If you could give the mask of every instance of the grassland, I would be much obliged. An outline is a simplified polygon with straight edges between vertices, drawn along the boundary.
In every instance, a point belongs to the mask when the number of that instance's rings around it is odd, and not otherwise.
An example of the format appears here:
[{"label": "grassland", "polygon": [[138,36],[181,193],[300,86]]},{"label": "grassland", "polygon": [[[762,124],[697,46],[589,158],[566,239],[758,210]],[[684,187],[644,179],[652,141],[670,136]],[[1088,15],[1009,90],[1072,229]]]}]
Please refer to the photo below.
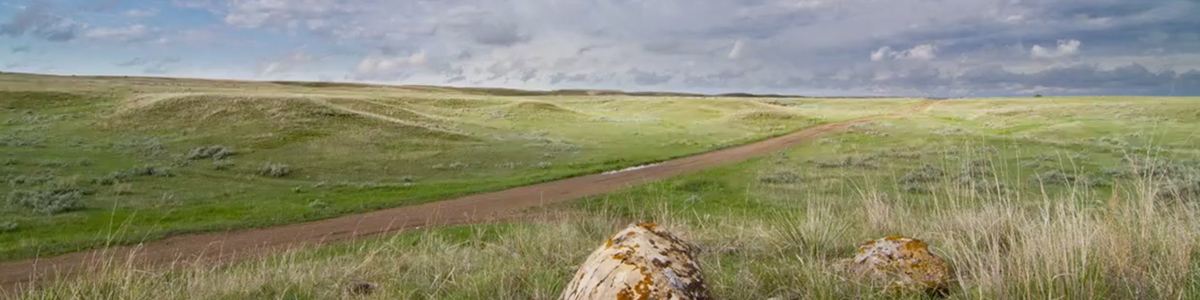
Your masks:
[{"label": "grassland", "polygon": [[817,123],[884,113],[916,102],[909,100],[768,99],[526,93],[501,90],[296,83],[260,83],[147,78],[59,77],[0,73],[0,195],[8,198],[0,208],[0,260],[44,256],[101,246],[154,240],[173,234],[276,225],[425,202],[576,175],[613,170],[739,144],[785,133]]},{"label": "grassland", "polygon": [[[614,230],[633,221],[654,221],[669,227],[703,249],[700,259],[713,292],[722,299],[830,299],[919,298],[848,281],[832,267],[835,260],[851,256],[859,242],[897,233],[922,238],[953,265],[958,279],[949,299],[1200,299],[1200,140],[1200,98],[1070,98],[945,100],[920,115],[865,124],[773,156],[528,212],[524,219],[507,223],[427,229],[364,241],[297,250],[228,266],[209,266],[182,261],[173,270],[104,266],[97,276],[47,283],[42,289],[21,294],[24,299],[554,299],[581,260]],[[71,223],[62,216],[88,217],[128,224],[90,227],[94,232],[77,234],[80,241],[117,228],[142,235],[152,231],[131,224],[173,224],[196,231],[211,228],[198,220],[145,218],[157,212],[178,216],[223,218],[220,226],[250,226],[430,200],[450,195],[635,164],[755,139],[819,122],[876,114],[913,104],[909,100],[732,99],[608,96],[490,96],[448,91],[353,91],[374,96],[317,97],[337,107],[318,105],[367,123],[333,122],[301,127],[316,131],[331,126],[354,126],[272,147],[253,143],[264,131],[286,137],[284,129],[253,129],[274,116],[299,111],[315,102],[295,101],[285,110],[271,111],[275,104],[241,111],[269,112],[256,118],[241,115],[199,127],[202,103],[173,108],[161,100],[135,116],[120,114],[129,99],[145,99],[118,93],[101,100],[72,128],[70,119],[41,130],[114,143],[120,139],[101,134],[180,135],[163,141],[169,157],[202,145],[221,144],[245,150],[232,157],[236,167],[222,172],[196,162],[172,167],[175,177],[138,177],[130,200],[107,200],[101,191],[89,199],[89,208],[48,217],[10,206],[4,214],[26,217],[18,230],[0,235],[0,241],[40,239],[35,228]],[[440,140],[414,148],[353,149],[390,135],[374,128],[392,124],[338,107],[397,118],[397,113],[371,106],[376,101],[456,120],[435,128],[484,140]],[[498,102],[490,108],[513,108],[532,100],[538,111],[562,109],[629,122],[562,121],[540,113],[525,119],[489,118],[490,112],[427,107],[449,104],[419,99],[466,99]],[[63,167],[85,176],[157,160],[113,150],[113,146],[89,152],[93,167]],[[173,207],[156,207],[142,189],[189,195],[182,185],[209,192],[244,191],[236,196],[185,196]],[[578,145],[572,155],[537,156],[556,152],[501,138],[543,131],[552,144]],[[381,163],[431,146],[453,156],[435,155],[412,159],[419,166],[462,163],[455,171]],[[297,171],[282,179],[257,176],[257,166],[268,161],[289,164]],[[552,162],[550,167],[491,168],[470,158],[487,154],[491,161]],[[224,209],[268,210],[261,215],[294,216],[283,220],[235,218]],[[272,93],[338,94],[352,91],[300,91],[295,87],[261,86]],[[378,290],[368,295],[351,295],[346,287],[357,282],[377,283]],[[316,184],[377,182],[378,187],[316,188]],[[341,208],[313,214],[310,198]],[[39,231],[45,237],[68,236],[79,227]],[[240,102],[210,95],[200,101],[237,106]],[[106,209],[110,206],[137,212],[130,218]],[[79,105],[67,105],[44,115],[66,114]],[[46,169],[20,163],[9,170]],[[789,114],[761,113],[763,105]],[[317,159],[304,158],[325,151],[332,153]],[[407,188],[403,176],[416,177]],[[46,155],[33,149],[21,155]],[[238,120],[256,120],[242,128]],[[407,192],[425,191],[422,199]]]}]

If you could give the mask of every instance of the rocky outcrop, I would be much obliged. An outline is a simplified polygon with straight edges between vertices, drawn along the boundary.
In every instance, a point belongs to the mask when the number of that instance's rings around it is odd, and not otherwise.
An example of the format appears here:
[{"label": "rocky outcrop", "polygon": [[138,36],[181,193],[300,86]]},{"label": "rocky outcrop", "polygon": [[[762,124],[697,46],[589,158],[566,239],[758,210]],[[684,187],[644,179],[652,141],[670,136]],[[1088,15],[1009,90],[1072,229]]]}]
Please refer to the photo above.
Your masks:
[{"label": "rocky outcrop", "polygon": [[889,290],[911,291],[940,295],[948,294],[952,281],[952,272],[948,263],[930,251],[926,243],[917,239],[900,236],[892,236],[862,243],[854,258],[840,262],[855,280],[865,280],[885,286]]},{"label": "rocky outcrop", "polygon": [[631,225],[610,238],[600,248],[593,252],[581,266],[559,299],[566,300],[619,299],[656,299],[660,300],[711,299],[706,287],[696,257],[696,248],[652,223],[642,223]]}]

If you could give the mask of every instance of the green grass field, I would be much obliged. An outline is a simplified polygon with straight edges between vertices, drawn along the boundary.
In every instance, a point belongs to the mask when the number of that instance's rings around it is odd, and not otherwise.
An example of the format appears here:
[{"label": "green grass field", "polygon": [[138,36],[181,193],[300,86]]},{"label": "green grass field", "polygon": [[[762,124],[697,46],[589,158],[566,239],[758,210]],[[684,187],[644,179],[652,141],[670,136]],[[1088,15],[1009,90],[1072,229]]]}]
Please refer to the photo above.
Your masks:
[{"label": "green grass field", "polygon": [[[835,260],[852,256],[858,243],[893,234],[921,238],[953,265],[957,279],[951,299],[1200,299],[1200,114],[1200,98],[1079,97],[1069,98],[943,100],[927,111],[905,118],[863,124],[772,156],[528,212],[524,222],[428,229],[362,241],[291,251],[228,266],[189,265],[169,270],[108,266],[100,276],[60,281],[19,296],[25,299],[555,299],[584,257],[617,229],[635,220],[664,224],[704,250],[699,257],[713,293],[723,299],[839,299],[910,298],[847,280],[832,267]],[[170,80],[31,78],[1,75],[0,119],[14,120],[4,127],[7,176],[48,177],[44,182],[7,184],[6,190],[38,190],[68,184],[92,191],[81,208],[48,215],[13,203],[0,210],[16,227],[0,234],[0,251],[10,258],[93,247],[106,240],[129,241],[157,238],[169,233],[279,224],[401,205],[633,165],[747,142],[824,122],[882,114],[915,105],[912,99],[777,99],[548,95],[488,96],[477,91],[370,87],[309,87],[263,83],[178,82]],[[112,172],[147,165],[169,168],[170,177],[140,176],[108,186],[91,182]],[[219,171],[212,159],[186,160],[191,148],[221,144],[237,151]],[[365,297],[347,294],[346,284],[360,281],[379,284],[379,291]],[[292,173],[280,178],[258,175],[266,163],[288,164]]]},{"label": "green grass field", "polygon": [[492,96],[488,90],[281,83],[257,83],[145,78],[59,77],[7,74],[0,75],[0,183],[0,194],[11,199],[0,207],[5,232],[0,235],[0,259],[28,258],[103,246],[153,240],[172,234],[275,225],[432,201],[577,175],[613,170],[758,140],[819,123],[884,113],[913,104],[915,100],[764,100],[736,98],[526,95]]}]

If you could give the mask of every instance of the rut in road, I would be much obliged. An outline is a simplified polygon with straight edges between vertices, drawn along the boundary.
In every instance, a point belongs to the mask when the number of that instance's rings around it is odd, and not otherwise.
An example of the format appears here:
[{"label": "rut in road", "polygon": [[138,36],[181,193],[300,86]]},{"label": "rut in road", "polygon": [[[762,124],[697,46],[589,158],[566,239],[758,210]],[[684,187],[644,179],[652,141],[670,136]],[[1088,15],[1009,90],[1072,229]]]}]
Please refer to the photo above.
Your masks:
[{"label": "rut in road", "polygon": [[237,231],[176,236],[135,246],[127,246],[73,253],[48,258],[32,259],[0,263],[0,290],[12,292],[49,280],[53,280],[108,265],[165,266],[180,262],[224,263],[262,255],[281,250],[429,226],[457,225],[477,223],[530,208],[606,193],[636,185],[694,172],[773,153],[854,124],[871,122],[876,120],[900,118],[926,109],[936,102],[928,99],[913,107],[888,115],[863,118],[815,126],[789,134],[753,143],[667,161],[657,164],[625,171],[588,175],[424,204],[414,205],[297,224]]}]

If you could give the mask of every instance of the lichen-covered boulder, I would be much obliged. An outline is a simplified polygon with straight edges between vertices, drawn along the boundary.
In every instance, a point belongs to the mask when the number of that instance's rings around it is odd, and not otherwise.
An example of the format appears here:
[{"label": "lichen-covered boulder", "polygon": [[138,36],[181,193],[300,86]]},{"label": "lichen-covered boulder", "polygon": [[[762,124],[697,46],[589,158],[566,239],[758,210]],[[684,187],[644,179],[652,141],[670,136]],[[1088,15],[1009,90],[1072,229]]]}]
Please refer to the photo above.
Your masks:
[{"label": "lichen-covered boulder", "polygon": [[700,267],[695,258],[696,248],[652,223],[642,223],[631,225],[610,238],[600,248],[593,252],[581,266],[559,299],[566,300],[619,299],[655,299],[660,300],[711,299],[702,277]]},{"label": "lichen-covered boulder", "polygon": [[854,279],[860,280],[864,279],[885,285],[887,289],[920,292],[941,295],[948,293],[952,282],[952,272],[948,263],[930,251],[926,243],[918,239],[900,236],[892,236],[863,243],[858,249],[854,258],[843,261],[843,265],[851,274]]}]

